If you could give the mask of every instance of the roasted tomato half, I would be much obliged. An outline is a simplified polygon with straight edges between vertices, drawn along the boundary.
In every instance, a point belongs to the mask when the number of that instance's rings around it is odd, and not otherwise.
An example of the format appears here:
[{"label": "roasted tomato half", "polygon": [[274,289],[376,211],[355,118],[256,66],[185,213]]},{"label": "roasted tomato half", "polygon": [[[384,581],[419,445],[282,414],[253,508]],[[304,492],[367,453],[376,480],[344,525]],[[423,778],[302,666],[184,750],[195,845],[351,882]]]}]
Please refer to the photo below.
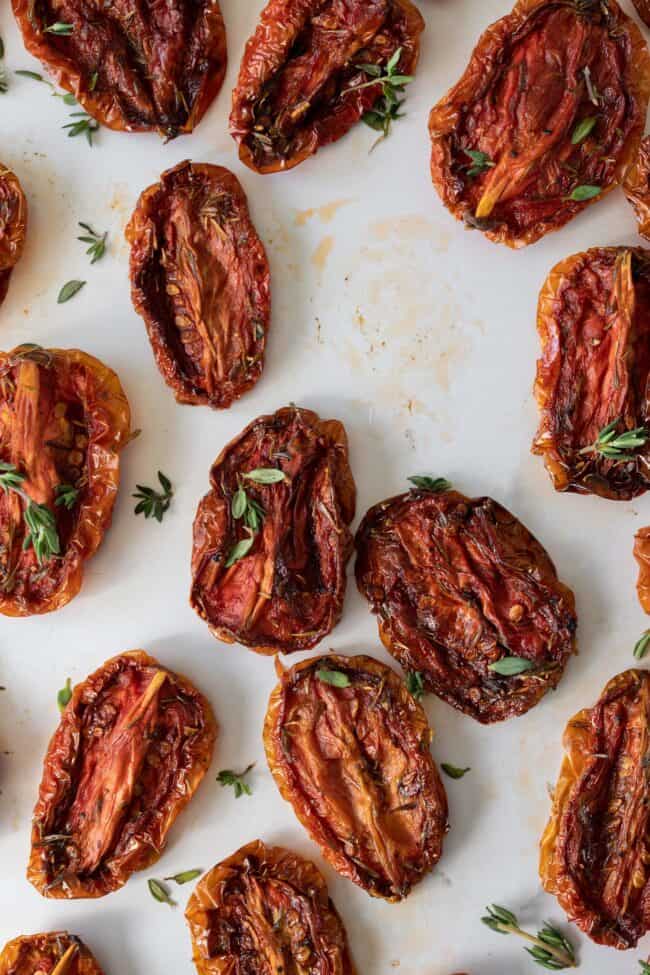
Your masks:
[{"label": "roasted tomato half", "polygon": [[346,565],[352,550],[352,538],[348,527],[355,513],[355,487],[348,459],[348,443],[343,425],[335,420],[321,420],[314,412],[292,406],[255,420],[221,452],[210,471],[211,491],[201,500],[194,522],[191,605],[208,622],[214,635],[226,642],[238,642],[266,654],[310,649],[330,632],[341,616],[346,584]]},{"label": "roasted tomato half", "polygon": [[650,824],[650,671],[629,670],[609,681],[595,707],[581,711],[567,724],[564,737],[565,756],[554,795],[552,814],[541,841],[540,875],[545,891],[555,895],[571,921],[577,924],[594,942],[620,949],[632,948],[650,928],[648,908],[650,893],[647,839]]},{"label": "roasted tomato half", "polygon": [[561,227],[594,200],[603,196],[622,180],[635,154],[643,133],[650,90],[650,56],[640,30],[613,0],[519,0],[512,13],[486,29],[461,80],[431,111],[429,126],[432,143],[431,170],[434,185],[446,207],[468,226],[482,230],[491,240],[520,248]]},{"label": "roasted tomato half", "polygon": [[637,585],[637,591],[639,602],[646,614],[650,614],[650,527],[643,527],[635,534],[634,551],[634,556],[638,564],[639,570]]},{"label": "roasted tomato half", "polygon": [[292,169],[323,146],[341,139],[383,96],[381,83],[367,85],[376,75],[365,69],[370,65],[382,71],[397,51],[401,52],[395,68],[400,75],[413,75],[419,57],[419,38],[425,22],[409,0],[270,0],[262,13],[258,29],[246,45],[233,98],[230,125],[242,162],[260,174]]},{"label": "roasted tomato half", "polygon": [[647,239],[650,239],[650,137],[646,137],[641,142],[638,153],[626,176],[623,188],[627,198],[634,209],[638,225],[639,234]]},{"label": "roasted tomato half", "polygon": [[102,970],[90,951],[80,939],[65,932],[53,932],[19,937],[7,943],[0,955],[0,975],[103,975]]},{"label": "roasted tomato half", "polygon": [[70,601],[81,588],[84,561],[94,554],[110,524],[120,476],[120,452],[130,438],[130,412],[127,398],[115,373],[95,358],[78,350],[47,350],[34,345],[23,345],[8,353],[0,353],[0,488],[0,568],[0,613],[10,616],[25,616],[57,610]]},{"label": "roasted tomato half", "polygon": [[237,178],[225,168],[207,164],[193,164],[186,161],[163,173],[161,181],[143,192],[125,233],[131,246],[130,268],[133,304],[144,320],[158,367],[179,402],[226,408],[256,383],[262,372],[267,332],[270,318],[270,273],[265,251],[251,221],[244,192]]},{"label": "roasted tomato half", "polygon": [[43,896],[63,899],[100,897],[123,886],[133,872],[147,868],[159,859],[174,821],[193,796],[210,764],[217,730],[210,704],[188,680],[166,669],[141,650],[114,657],[76,687],[47,750],[39,795],[34,813],[28,879]]},{"label": "roasted tomato half", "polygon": [[647,387],[650,371],[650,250],[615,247],[595,248],[562,261],[551,272],[540,294],[537,325],[542,347],[541,357],[538,361],[535,394],[541,413],[540,424],[532,446],[533,453],[542,455],[556,490],[589,493],[616,500],[630,500],[650,487],[650,445],[645,427],[650,415]]},{"label": "roasted tomato half", "polygon": [[[72,94],[87,113],[107,128],[130,131],[156,130],[168,138],[192,131],[221,89],[227,62],[225,29],[218,0],[167,0],[163,3],[135,3],[130,0],[110,0],[100,3],[83,0],[11,0],[28,51],[42,62],[57,83]],[[66,30],[51,30],[55,24],[66,24]]]},{"label": "roasted tomato half", "polygon": [[329,896],[325,880],[314,864],[283,848],[267,846],[258,840],[248,844],[210,870],[198,883],[189,901],[186,913],[193,945],[193,959],[199,975],[228,975],[235,972],[247,975],[273,975],[277,973],[315,975],[355,975],[355,968],[350,955],[345,928]]},{"label": "roasted tomato half", "polygon": [[388,651],[409,671],[420,673],[424,686],[455,707],[485,724],[525,713],[558,684],[575,644],[576,617],[573,593],[559,581],[553,563],[543,547],[511,513],[490,498],[468,499],[457,491],[416,489],[373,506],[365,516],[357,532],[356,584],[379,618],[379,634]]},{"label": "roasted tomato half", "polygon": [[0,164],[0,305],[6,296],[12,270],[23,254],[27,224],[27,202],[19,181],[13,172]]},{"label": "roasted tomato half", "polygon": [[264,739],[268,764],[284,799],[291,803],[296,814],[336,871],[374,895],[395,902],[407,896],[413,886],[438,863],[447,826],[447,803],[445,791],[429,749],[432,735],[425,713],[395,672],[372,657],[328,655],[301,662],[286,672],[279,668],[280,682],[270,697],[264,728]]}]

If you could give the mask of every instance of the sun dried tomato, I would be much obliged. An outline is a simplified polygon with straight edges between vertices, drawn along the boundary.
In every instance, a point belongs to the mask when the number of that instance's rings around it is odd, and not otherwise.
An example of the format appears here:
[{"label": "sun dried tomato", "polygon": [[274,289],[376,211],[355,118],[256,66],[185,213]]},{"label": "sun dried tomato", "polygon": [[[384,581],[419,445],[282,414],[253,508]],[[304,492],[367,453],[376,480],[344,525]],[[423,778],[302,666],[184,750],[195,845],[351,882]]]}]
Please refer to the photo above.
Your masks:
[{"label": "sun dried tomato", "polygon": [[211,468],[211,491],[200,501],[194,524],[191,605],[209,624],[214,635],[225,642],[238,642],[264,654],[310,649],[331,631],[341,616],[346,584],[346,565],[352,550],[352,538],[348,527],[355,513],[355,486],[349,465],[347,437],[343,425],[335,420],[322,420],[314,412],[293,406],[256,419],[223,450]]},{"label": "sun dried tomato", "polygon": [[407,896],[413,886],[436,865],[441,856],[443,838],[448,828],[446,794],[429,749],[433,737],[424,711],[394,671],[371,657],[329,655],[306,660],[285,671],[278,665],[280,682],[270,697],[264,728],[264,739],[268,764],[284,799],[292,804],[296,816],[321,848],[323,855],[341,875],[357,883],[372,895],[396,902]]},{"label": "sun dried tomato", "polygon": [[650,483],[647,466],[650,455],[650,445],[644,444],[643,426],[650,417],[646,388],[650,372],[650,252],[638,248],[613,247],[592,249],[561,261],[551,272],[540,294],[537,324],[543,352],[538,361],[535,394],[541,413],[540,424],[532,446],[533,453],[542,455],[556,490],[589,493],[616,500],[628,500],[646,491]]},{"label": "sun dried tomato", "polygon": [[7,943],[0,955],[0,975],[103,975],[102,970],[90,951],[80,939],[65,932],[55,932],[18,937]]},{"label": "sun dried tomato", "polygon": [[552,813],[541,842],[540,874],[545,891],[555,895],[567,914],[593,941],[620,949],[632,948],[650,928],[647,905],[650,892],[647,850],[647,836],[650,820],[647,753],[650,729],[650,671],[629,670],[609,681],[594,708],[582,710],[569,721],[564,734],[565,756],[554,795]]},{"label": "sun dried tomato", "polygon": [[188,680],[164,668],[144,651],[132,651],[112,658],[75,688],[48,748],[32,828],[32,846],[27,875],[30,882],[47,898],[96,898],[122,887],[133,872],[147,868],[160,858],[171,826],[195,793],[211,761],[217,728],[209,703]]},{"label": "sun dried tomato", "polygon": [[341,920],[329,896],[325,879],[313,863],[286,849],[268,846],[258,840],[248,844],[210,870],[198,883],[189,901],[186,913],[193,945],[193,959],[199,975],[227,975],[232,972],[248,975],[267,975],[271,973],[321,973],[329,975],[355,975],[355,967],[350,955],[346,933]]},{"label": "sun dried tomato", "polygon": [[647,26],[650,26],[650,0],[632,0],[639,16]]},{"label": "sun dried tomato", "polygon": [[[191,132],[201,119],[220,90],[224,79],[227,60],[225,28],[218,0],[165,0],[164,4],[135,4],[130,0],[110,0],[90,4],[83,0],[12,0],[13,11],[20,27],[27,50],[42,62],[59,86],[72,93],[88,114],[110,129],[133,131],[157,130],[168,138]],[[63,31],[51,31],[54,24],[67,25]]]},{"label": "sun dried tomato", "polygon": [[19,180],[13,172],[0,164],[0,305],[6,296],[12,271],[22,255],[25,241],[27,224],[27,202]]},{"label": "sun dried tomato", "polygon": [[256,30],[246,46],[233,99],[230,121],[231,134],[238,144],[240,160],[256,172],[270,173],[293,168],[325,145],[340,140],[382,97],[381,83],[356,90],[371,77],[363,66],[385,67],[396,52],[401,51],[396,67],[400,75],[413,75],[419,57],[419,38],[425,23],[415,6],[407,0],[269,0]]},{"label": "sun dried tomato", "polygon": [[431,169],[433,182],[445,206],[468,226],[482,230],[491,240],[519,248],[564,225],[596,198],[600,198],[621,182],[638,148],[643,133],[650,90],[650,55],[640,31],[613,0],[519,0],[511,13],[486,29],[461,80],[431,111],[429,126],[432,143]]},{"label": "sun dried tomato", "polygon": [[544,548],[512,514],[490,498],[468,499],[455,490],[434,491],[417,489],[377,504],[365,515],[357,534],[356,582],[379,619],[379,634],[386,647],[405,669],[421,674],[424,686],[458,709],[487,724],[525,713],[558,684],[575,644],[576,615],[573,593],[559,581],[553,563]]},{"label": "sun dried tomato", "polygon": [[645,613],[650,614],[650,527],[645,527],[638,530],[635,536],[634,551],[634,556],[638,564],[639,570],[637,585],[637,592],[639,601]]},{"label": "sun dried tomato", "polygon": [[[34,345],[23,345],[8,353],[0,353],[0,463],[19,489],[0,491],[0,613],[10,616],[25,616],[57,610],[73,599],[81,587],[84,561],[96,552],[110,524],[120,476],[120,452],[130,438],[130,412],[127,398],[115,373],[95,358],[78,350],[43,349]],[[48,523],[49,555],[39,557],[39,545],[29,527],[29,511],[35,509]]]},{"label": "sun dried tomato", "polygon": [[650,137],[646,137],[641,142],[638,153],[626,175],[623,187],[626,197],[634,209],[638,224],[639,234],[647,239],[650,239]]},{"label": "sun dried tomato", "polygon": [[223,167],[184,162],[163,173],[161,181],[143,192],[125,233],[131,246],[130,268],[133,304],[144,320],[158,367],[179,402],[227,408],[258,381],[262,371],[270,311],[270,275],[265,250],[250,219],[246,197],[237,177]]}]

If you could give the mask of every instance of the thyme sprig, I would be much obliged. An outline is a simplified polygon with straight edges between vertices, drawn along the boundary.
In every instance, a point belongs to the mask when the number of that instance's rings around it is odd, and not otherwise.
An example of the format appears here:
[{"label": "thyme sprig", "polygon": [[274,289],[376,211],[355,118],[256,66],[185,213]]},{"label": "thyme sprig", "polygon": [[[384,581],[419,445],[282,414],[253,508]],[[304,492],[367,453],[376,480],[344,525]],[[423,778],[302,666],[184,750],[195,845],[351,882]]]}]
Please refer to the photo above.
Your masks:
[{"label": "thyme sprig", "polygon": [[0,462],[0,487],[6,493],[12,491],[20,496],[26,503],[23,515],[24,521],[28,531],[23,542],[23,550],[27,550],[31,546],[35,553],[38,564],[42,565],[52,557],[60,553],[60,542],[58,534],[55,515],[48,506],[33,501],[21,486],[26,478],[12,463]]},{"label": "thyme sprig", "polygon": [[90,245],[86,251],[86,254],[91,257],[91,266],[104,256],[106,249],[106,244],[108,233],[99,234],[88,224],[83,222],[79,222],[79,226],[87,233],[78,237],[77,240]]},{"label": "thyme sprig", "polygon": [[643,426],[617,433],[616,429],[621,419],[620,415],[601,430],[593,444],[583,448],[578,453],[582,455],[596,453],[606,458],[620,463],[636,459],[631,452],[645,446],[650,438],[650,431],[647,427]]},{"label": "thyme sprig", "polygon": [[639,963],[641,970],[642,975],[650,975],[650,963],[645,962],[640,959]]},{"label": "thyme sprig", "polygon": [[223,788],[230,786],[234,788],[235,798],[239,798],[243,795],[252,795],[252,790],[249,784],[245,781],[245,777],[249,774],[254,767],[255,763],[250,763],[242,772],[238,773],[228,769],[220,771],[217,776],[217,780]]},{"label": "thyme sprig", "polygon": [[411,671],[407,673],[405,682],[407,689],[414,699],[418,701],[423,697],[425,690],[422,673],[418,671]]},{"label": "thyme sprig", "polygon": [[55,492],[56,493],[55,506],[64,506],[67,510],[71,510],[74,506],[77,500],[80,491],[72,485],[66,483],[57,485]]},{"label": "thyme sprig", "polygon": [[139,501],[133,510],[136,515],[144,513],[146,519],[153,517],[160,523],[170,506],[174,493],[173,485],[168,477],[159,470],[157,476],[163,490],[160,492],[151,487],[139,484],[136,485],[137,491],[131,496]]},{"label": "thyme sprig", "polygon": [[567,938],[562,935],[560,931],[548,923],[534,936],[521,929],[516,914],[498,905],[494,904],[487,907],[487,915],[481,918],[482,922],[492,930],[503,935],[515,934],[531,943],[534,947],[525,949],[539,965],[547,969],[556,971],[571,967],[577,967],[574,948]]},{"label": "thyme sprig", "polygon": [[243,520],[246,533],[246,537],[237,542],[230,551],[225,563],[225,568],[229,568],[247,554],[252,548],[255,538],[261,527],[266,513],[264,507],[257,501],[248,495],[242,483],[242,479],[250,480],[254,483],[262,485],[270,485],[289,480],[284,472],[276,468],[257,468],[238,476],[238,487],[232,498],[231,505],[231,513],[234,520]]},{"label": "thyme sprig", "polygon": [[404,116],[400,109],[405,101],[398,96],[404,92],[404,87],[413,81],[413,75],[406,75],[398,73],[398,66],[403,48],[399,47],[393,54],[385,66],[368,63],[355,65],[370,77],[369,81],[354,85],[347,89],[343,93],[355,92],[381,84],[381,96],[372,109],[365,112],[362,117],[362,121],[371,128],[382,133],[372,146],[371,150],[390,134],[391,126],[394,121]]},{"label": "thyme sprig", "polygon": [[489,169],[495,167],[496,163],[484,152],[477,150],[464,149],[463,152],[468,156],[472,164],[467,166],[467,176],[472,177],[482,174]]},{"label": "thyme sprig", "polygon": [[[100,124],[85,112],[80,111],[71,113],[69,117],[72,121],[62,126],[63,130],[68,130],[68,137],[73,137],[85,134],[89,146],[93,147],[93,136],[100,129]],[[58,92],[53,84],[38,72],[23,69],[13,72],[17,75],[47,85],[51,90],[52,96],[61,99],[67,106],[78,106],[77,100],[71,92],[62,93]],[[91,91],[96,84],[96,78],[94,74],[91,79]]]}]

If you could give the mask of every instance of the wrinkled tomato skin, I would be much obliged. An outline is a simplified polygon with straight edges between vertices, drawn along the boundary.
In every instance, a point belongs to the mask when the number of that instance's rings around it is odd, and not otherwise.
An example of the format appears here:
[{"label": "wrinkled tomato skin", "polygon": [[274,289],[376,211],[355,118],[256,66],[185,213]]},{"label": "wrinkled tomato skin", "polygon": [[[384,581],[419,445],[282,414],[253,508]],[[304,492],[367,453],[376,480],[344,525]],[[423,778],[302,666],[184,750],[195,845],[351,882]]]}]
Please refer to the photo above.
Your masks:
[{"label": "wrinkled tomato skin", "polygon": [[[375,896],[391,901],[401,901],[441,857],[443,838],[448,828],[446,794],[430,752],[432,733],[423,709],[393,670],[369,656],[344,657],[332,654],[304,661],[280,673],[280,682],[270,697],[264,728],[264,740],[268,765],[282,794],[335,870]],[[318,678],[319,671],[335,671],[349,679],[346,687],[335,687]]]},{"label": "wrinkled tomato skin", "polygon": [[0,164],[0,306],[6,297],[12,270],[23,254],[27,227],[27,202],[21,184],[13,172]]},{"label": "wrinkled tomato skin", "polygon": [[28,879],[43,896],[57,899],[98,898],[123,886],[133,872],[147,868],[160,858],[173,822],[190,801],[209,767],[218,729],[209,703],[187,679],[168,670],[142,651],[132,651],[112,658],[75,689],[46,752],[38,800],[34,811]]},{"label": "wrinkled tomato skin", "polygon": [[650,239],[650,137],[645,137],[641,142],[638,153],[626,176],[623,188],[628,201],[633,207],[638,225],[639,234],[646,239]]},{"label": "wrinkled tomato skin", "polygon": [[76,945],[77,949],[66,971],[66,975],[104,975],[102,970],[90,951],[80,939],[63,931],[17,937],[6,944],[0,955],[0,975],[51,975],[57,964],[71,945]]},{"label": "wrinkled tomato skin", "polygon": [[268,846],[258,839],[248,844],[210,870],[198,883],[189,901],[186,914],[193,946],[193,960],[199,975],[275,975],[279,972],[337,975],[356,975],[343,924],[329,896],[325,879],[313,863],[283,848]]},{"label": "wrinkled tomato skin", "polygon": [[639,16],[646,25],[650,27],[650,0],[633,0],[634,6]]},{"label": "wrinkled tomato skin", "polygon": [[551,816],[540,844],[540,875],[545,891],[556,896],[567,917],[596,943],[620,949],[633,948],[650,927],[647,908],[650,886],[648,873],[647,836],[650,823],[650,809],[648,805],[650,728],[650,671],[628,670],[609,681],[594,708],[582,710],[569,721],[564,734],[565,755],[555,791]]},{"label": "wrinkled tomato skin", "polygon": [[[43,64],[57,84],[72,94],[86,112],[107,128],[125,131],[157,131],[168,139],[193,130],[221,89],[227,64],[225,28],[218,0],[168,0],[163,4],[135,4],[130,0],[109,0],[100,4],[79,0],[12,0],[12,6],[27,50]],[[56,22],[71,24],[73,29],[69,35],[52,34],[45,29]]]},{"label": "wrinkled tomato skin", "polygon": [[[421,672],[425,687],[456,708],[485,724],[524,714],[557,685],[575,646],[576,615],[573,592],[559,581],[553,563],[544,548],[512,514],[490,498],[470,499],[453,490],[438,492],[413,490],[373,506],[364,517],[356,535],[357,557],[355,569],[358,588],[378,618],[379,634],[387,649],[407,671]],[[531,661],[534,667],[516,676],[501,676],[488,668],[503,657],[520,657]]]},{"label": "wrinkled tomato skin", "polygon": [[385,66],[396,51],[402,49],[397,69],[400,75],[413,75],[418,62],[420,38],[425,23],[416,7],[407,0],[271,0],[262,12],[258,28],[246,45],[233,98],[230,125],[231,134],[238,144],[240,161],[258,173],[272,173],[293,168],[324,146],[336,141],[348,132],[377,101],[382,91],[374,87],[354,90],[370,78],[358,64]]},{"label": "wrinkled tomato skin", "polygon": [[[341,617],[346,585],[346,565],[352,551],[352,537],[348,527],[354,516],[356,492],[348,457],[347,437],[343,425],[335,420],[321,420],[314,412],[293,406],[256,419],[222,451],[211,469],[211,490],[200,502],[194,522],[190,603],[218,639],[228,643],[236,641],[264,655],[310,649],[331,631]],[[265,514],[248,553],[227,567],[235,547],[250,537],[243,519],[235,519],[232,506],[235,493],[241,486]],[[267,485],[257,484],[243,477],[247,472],[273,467],[285,473],[284,481]]]},{"label": "wrinkled tomato skin", "polygon": [[131,247],[130,268],[133,306],[144,319],[158,368],[179,402],[225,409],[256,383],[263,369],[266,338],[270,321],[270,273],[265,250],[250,219],[246,197],[238,179],[226,169],[213,165],[184,162],[162,174],[161,181],[143,192],[125,233]]},{"label": "wrinkled tomato skin", "polygon": [[650,527],[643,527],[635,534],[634,549],[634,556],[637,562],[639,570],[637,585],[638,600],[645,613],[650,615]]},{"label": "wrinkled tomato skin", "polygon": [[650,406],[646,390],[650,373],[650,252],[637,248],[595,248],[562,261],[551,272],[540,293],[537,321],[542,350],[537,366],[535,394],[540,411],[540,422],[531,451],[542,456],[556,490],[592,494],[614,500],[629,500],[647,491],[649,484],[647,470],[650,448],[644,447],[628,455],[631,459],[608,458],[591,448],[603,429],[618,418],[618,433],[645,425],[650,417]]},{"label": "wrinkled tomato skin", "polygon": [[[650,55],[640,31],[614,0],[519,0],[512,12],[485,30],[462,78],[432,110],[428,124],[432,142],[431,169],[433,183],[444,205],[470,228],[479,228],[490,240],[518,248],[534,242],[549,232],[560,228],[590,204],[588,200],[569,199],[577,187],[600,187],[599,199],[621,182],[635,155],[643,133],[650,90]],[[596,116],[596,123],[587,135],[577,139],[579,124]],[[481,153],[478,167],[469,153]]]},{"label": "wrinkled tomato skin", "polygon": [[[9,616],[26,616],[54,611],[66,605],[81,589],[84,562],[95,553],[109,527],[120,480],[120,452],[130,439],[130,411],[128,401],[116,374],[99,360],[79,350],[44,349],[26,344],[0,356],[0,460],[14,465],[26,477],[21,486],[34,502],[47,505],[55,516],[62,553],[39,566],[33,547],[22,548],[28,531],[24,521],[25,501],[13,491],[0,492],[0,613]],[[77,488],[78,495],[71,509],[56,504],[56,488],[65,483]]]}]

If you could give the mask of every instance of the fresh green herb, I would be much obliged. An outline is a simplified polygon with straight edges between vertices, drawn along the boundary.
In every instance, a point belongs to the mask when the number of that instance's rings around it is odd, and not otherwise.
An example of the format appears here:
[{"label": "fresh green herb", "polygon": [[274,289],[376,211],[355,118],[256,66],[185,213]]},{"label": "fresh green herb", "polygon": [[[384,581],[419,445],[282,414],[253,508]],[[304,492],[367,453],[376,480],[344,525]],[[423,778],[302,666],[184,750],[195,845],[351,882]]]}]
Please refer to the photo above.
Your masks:
[{"label": "fresh green herb", "polygon": [[178,874],[170,876],[164,878],[165,881],[170,881],[180,885],[186,884],[199,877],[204,872],[200,869],[193,869],[178,873]]},{"label": "fresh green herb", "polygon": [[168,890],[164,884],[155,879],[148,879],[148,887],[151,894],[157,901],[167,904],[172,907],[176,906],[174,901],[171,898]]},{"label": "fresh green herb", "polygon": [[598,121],[598,116],[590,116],[579,122],[575,127],[573,131],[571,141],[573,146],[580,144],[591,133]]},{"label": "fresh green herb", "polygon": [[408,691],[416,700],[420,700],[423,696],[425,691],[422,673],[418,671],[412,671],[407,673],[406,678],[406,686]]},{"label": "fresh green herb", "polygon": [[91,76],[88,87],[89,91],[91,92],[95,91],[97,84],[99,75],[96,70]]},{"label": "fresh green herb", "polygon": [[74,25],[69,23],[55,22],[55,23],[47,27],[44,32],[62,36],[70,36],[74,31]]},{"label": "fresh green herb", "polygon": [[646,655],[650,646],[650,630],[646,630],[634,646],[633,655],[636,659],[642,660]]},{"label": "fresh green herb", "polygon": [[28,70],[16,70],[14,73],[18,76],[24,77],[46,85],[51,89],[52,97],[59,98],[68,106],[76,106],[77,102],[74,95],[69,92],[61,93],[57,91],[52,83],[40,74],[36,72]]},{"label": "fresh green herb", "polygon": [[163,490],[160,492],[148,486],[137,484],[137,492],[131,496],[139,501],[133,510],[136,515],[143,513],[147,519],[151,517],[155,518],[158,522],[162,522],[164,515],[169,508],[174,494],[172,483],[162,472],[158,471],[158,479]]},{"label": "fresh green herb", "polygon": [[244,557],[251,549],[254,543],[255,534],[248,528],[248,537],[245,538],[236,543],[231,550],[225,563],[225,568],[229,568]]},{"label": "fresh green herb", "polygon": [[266,485],[273,484],[288,480],[283,471],[275,468],[259,468],[243,474],[244,478],[252,481],[257,484]]},{"label": "fresh green herb", "polygon": [[494,904],[487,907],[487,915],[481,918],[482,922],[492,930],[503,935],[515,934],[530,942],[534,947],[525,949],[539,965],[547,969],[556,971],[571,967],[577,967],[575,956],[575,951],[571,943],[555,928],[548,923],[534,936],[521,929],[516,916],[511,911]]},{"label": "fresh green herb", "polygon": [[239,520],[243,518],[245,525],[254,532],[257,532],[261,526],[265,514],[265,510],[256,500],[249,497],[241,484],[233,496],[231,506],[232,515],[235,520]]},{"label": "fresh green herb", "polygon": [[617,434],[616,429],[621,419],[620,415],[601,430],[593,444],[581,449],[580,454],[598,453],[608,459],[620,462],[630,461],[636,459],[630,452],[646,445],[650,435],[648,428],[642,426]]},{"label": "fresh green herb", "polygon": [[85,286],[86,282],[79,280],[69,280],[61,289],[57,299],[57,303],[60,304],[67,302],[73,297]]},{"label": "fresh green herb", "polygon": [[402,52],[401,46],[392,55],[385,67],[375,64],[361,64],[356,66],[368,76],[370,80],[346,89],[343,94],[354,92],[377,85],[381,85],[381,95],[371,110],[365,112],[361,120],[371,128],[382,133],[380,137],[371,148],[371,152],[376,145],[390,134],[391,126],[394,121],[404,116],[400,109],[405,100],[398,97],[404,90],[405,86],[412,82],[414,76],[401,74],[397,70]]},{"label": "fresh green herb", "polygon": [[534,663],[529,659],[513,656],[506,656],[488,666],[489,670],[502,676],[514,676],[530,670],[534,668]]},{"label": "fresh green herb", "polygon": [[65,686],[57,693],[57,702],[60,712],[63,712],[65,708],[71,699],[72,695],[71,679],[67,678]]},{"label": "fresh green herb", "polygon": [[602,187],[594,185],[579,185],[573,189],[573,190],[568,196],[564,197],[565,201],[580,202],[586,201],[594,198],[602,192]]},{"label": "fresh green herb", "polygon": [[345,688],[350,686],[350,681],[347,675],[339,671],[324,669],[318,669],[316,673],[317,678],[322,682],[338,688]]},{"label": "fresh green herb", "polygon": [[79,226],[86,231],[86,234],[78,237],[77,240],[90,245],[86,251],[87,255],[91,256],[91,265],[97,262],[104,256],[106,248],[107,232],[100,234],[96,233],[90,225],[79,221]]},{"label": "fresh green herb", "polygon": [[68,129],[68,136],[73,137],[81,135],[85,135],[88,143],[92,148],[93,142],[93,135],[100,127],[97,121],[84,112],[73,112],[69,117],[78,120],[62,126],[64,130]]},{"label": "fresh green herb", "polygon": [[408,480],[416,487],[421,490],[425,490],[435,493],[440,493],[450,490],[452,486],[450,482],[444,478],[435,478],[428,476],[419,476],[410,476]]},{"label": "fresh green herb", "polygon": [[462,779],[466,773],[471,771],[470,767],[463,768],[457,767],[448,763],[441,763],[442,770],[451,778],[457,780]]},{"label": "fresh green herb", "polygon": [[60,551],[60,542],[57,530],[55,517],[51,510],[45,505],[34,502],[20,486],[26,478],[24,474],[20,473],[14,465],[6,462],[0,462],[0,487],[7,493],[11,490],[18,494],[26,503],[23,517],[28,530],[23,543],[24,551],[32,546],[36,555],[37,560],[40,566],[53,555],[58,555]]},{"label": "fresh green herb", "polygon": [[472,165],[467,167],[467,176],[473,177],[481,174],[491,168],[495,167],[495,163],[484,151],[464,149],[464,153],[471,159]]},{"label": "fresh green herb", "polygon": [[71,510],[75,504],[80,491],[72,485],[68,484],[58,484],[55,490],[56,495],[55,506],[64,506],[67,510]]},{"label": "fresh green herb", "polygon": [[639,964],[641,968],[642,975],[650,975],[650,964],[641,960],[640,959]]},{"label": "fresh green herb", "polygon": [[15,70],[14,73],[15,75],[31,79],[38,82],[43,83],[49,84],[44,77],[40,74],[36,72],[28,70]]},{"label": "fresh green herb", "polygon": [[243,772],[237,773],[231,770],[223,770],[218,773],[217,780],[223,787],[232,786],[235,794],[235,798],[239,798],[243,795],[252,795],[252,789],[245,780],[246,775],[254,768],[255,763],[251,763]]}]

